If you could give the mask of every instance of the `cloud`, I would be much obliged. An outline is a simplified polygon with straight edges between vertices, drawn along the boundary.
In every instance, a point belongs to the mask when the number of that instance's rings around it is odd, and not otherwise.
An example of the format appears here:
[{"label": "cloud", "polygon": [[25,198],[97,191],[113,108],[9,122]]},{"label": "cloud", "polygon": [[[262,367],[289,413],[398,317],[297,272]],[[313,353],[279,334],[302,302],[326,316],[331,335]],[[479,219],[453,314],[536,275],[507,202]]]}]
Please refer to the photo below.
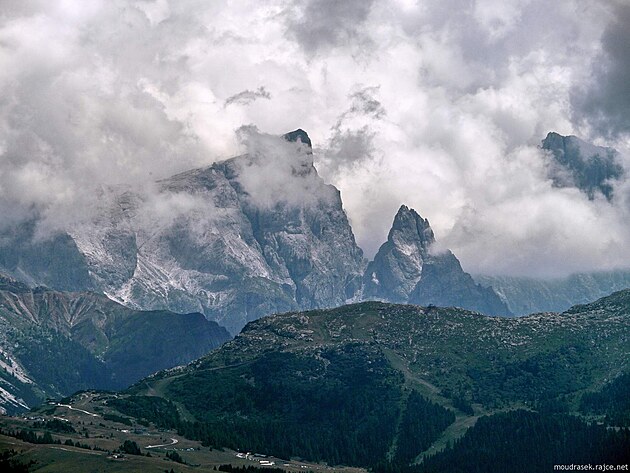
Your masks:
[{"label": "cloud", "polygon": [[314,54],[321,51],[341,46],[347,46],[357,42],[361,43],[367,41],[367,35],[362,31],[362,27],[370,12],[374,0],[348,0],[344,1],[330,0],[308,0],[304,2],[297,2],[299,12],[298,16],[290,19],[289,24],[289,35],[294,37],[307,54]]},{"label": "cloud", "polygon": [[276,137],[302,127],[313,141],[315,164],[320,174],[338,187],[360,244],[370,257],[386,237],[395,212],[403,202],[430,219],[438,240],[453,250],[468,271],[539,275],[629,266],[624,248],[630,247],[627,212],[630,195],[626,181],[618,184],[613,201],[590,200],[574,188],[555,189],[547,174],[540,143],[549,131],[577,135],[616,148],[628,163],[627,116],[626,6],[609,1],[479,0],[380,0],[376,1],[290,0],[214,2],[198,0],[105,0],[51,2],[28,0],[4,4],[0,24],[0,207],[3,225],[38,215],[44,235],[91,220],[110,189],[126,188],[142,195],[152,217],[167,224],[169,216],[198,208],[181,195],[164,202],[156,197],[155,180],[249,151],[258,161],[242,179],[260,205],[303,199],[304,191],[282,187],[283,178],[294,175],[293,146]]},{"label": "cloud", "polygon": [[247,105],[260,98],[270,100],[272,95],[266,90],[264,86],[262,86],[257,89],[253,91],[251,90],[245,90],[229,97],[225,101],[224,106],[226,107],[229,105],[234,104]]},{"label": "cloud", "polygon": [[296,142],[289,141],[280,136],[261,133],[255,126],[242,126],[237,132],[246,152],[246,156],[237,159],[235,163],[238,167],[238,181],[248,195],[251,204],[264,209],[272,209],[277,206],[299,207],[314,205],[321,201],[335,198],[335,191],[319,178],[313,166],[313,158],[311,148],[300,141]]},{"label": "cloud", "polygon": [[331,137],[325,148],[319,150],[317,165],[322,169],[322,174],[325,179],[328,176],[335,176],[345,172],[352,166],[360,166],[371,159],[375,151],[373,144],[374,133],[370,131],[366,125],[356,130],[345,130],[343,131],[338,128]]},{"label": "cloud", "polygon": [[604,32],[602,38],[603,51],[594,61],[590,79],[584,84],[577,84],[572,91],[572,101],[577,119],[585,121],[593,127],[597,133],[609,138],[622,134],[630,134],[630,75],[630,32],[630,4],[620,2],[615,5],[613,19]]},{"label": "cloud", "polygon": [[373,87],[361,87],[356,91],[350,94],[348,98],[351,102],[350,106],[345,112],[341,114],[333,128],[333,129],[338,130],[349,121],[356,118],[363,119],[369,119],[380,120],[385,117],[387,113],[381,102],[376,98],[379,89],[378,85]]}]

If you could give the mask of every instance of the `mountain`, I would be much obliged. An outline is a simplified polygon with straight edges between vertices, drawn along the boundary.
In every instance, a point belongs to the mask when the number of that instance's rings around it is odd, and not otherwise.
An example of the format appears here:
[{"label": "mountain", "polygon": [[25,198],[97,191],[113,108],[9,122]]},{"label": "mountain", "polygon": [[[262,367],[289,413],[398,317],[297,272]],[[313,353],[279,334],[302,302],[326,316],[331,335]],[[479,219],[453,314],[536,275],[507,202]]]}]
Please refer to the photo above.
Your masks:
[{"label": "mountain", "polygon": [[[630,291],[622,291],[588,305],[577,306],[564,313],[537,314],[519,318],[489,317],[460,309],[412,306],[367,302],[332,309],[274,315],[249,323],[235,339],[189,365],[153,375],[105,402],[120,413],[179,429],[179,433],[216,447],[223,446],[270,454],[283,458],[300,457],[309,460],[369,467],[377,471],[424,471],[422,465],[413,468],[409,465],[427,459],[426,467],[437,464],[440,452],[454,449],[470,461],[471,451],[497,453],[498,471],[510,471],[509,459],[522,471],[533,449],[540,455],[537,472],[570,455],[577,447],[581,457],[612,459],[630,444],[626,433],[586,424],[588,418],[619,427],[630,421],[630,412],[624,388],[628,379],[627,335],[630,328]],[[505,433],[499,446],[493,432],[512,432],[513,424],[521,424],[523,431],[514,437]],[[520,438],[528,438],[528,456],[509,455],[510,451],[521,453]],[[449,471],[466,471],[463,463]],[[597,399],[607,401],[598,407]]]},{"label": "mountain", "polygon": [[272,313],[333,307],[364,298],[401,302],[456,305],[493,314],[508,314],[507,309],[492,291],[475,285],[450,252],[435,256],[429,251],[434,239],[427,221],[403,206],[396,216],[390,236],[366,271],[366,262],[354,236],[337,189],[323,181],[314,167],[311,140],[300,128],[281,137],[263,135],[247,145],[249,153],[166,178],[141,191],[130,188],[101,189],[93,217],[71,226],[64,233],[42,234],[37,216],[19,225],[6,227],[0,236],[0,270],[32,286],[42,285],[56,290],[100,292],[123,305],[139,310],[169,310],[182,313],[199,312],[236,334],[247,322]]},{"label": "mountain", "polygon": [[509,315],[510,311],[493,290],[476,284],[470,275],[464,272],[457,258],[449,251],[441,253],[432,253],[432,245],[436,242],[428,220],[422,218],[416,211],[402,205],[396,215],[386,243],[381,246],[373,261],[368,264],[364,278],[364,288],[363,297],[367,299],[373,298],[393,302],[403,303],[407,302],[421,305],[456,306],[478,311],[491,315]]},{"label": "mountain", "polygon": [[474,281],[485,287],[491,287],[507,305],[510,311],[516,315],[524,315],[538,312],[563,311],[577,304],[583,304],[596,300],[609,294],[614,291],[630,288],[630,271],[616,271],[585,273],[579,273],[564,278],[546,279],[538,279],[522,277],[474,275]]},{"label": "mountain", "polygon": [[548,164],[548,173],[555,187],[576,187],[589,196],[590,200],[594,199],[596,194],[601,193],[609,202],[613,197],[614,182],[621,179],[624,175],[624,171],[621,165],[618,152],[611,148],[599,147],[586,142],[574,136],[563,136],[551,131],[542,142],[542,149],[550,151],[550,160]]},{"label": "mountain", "polygon": [[422,218],[413,210],[403,204],[398,211],[395,217],[386,242],[379,249],[373,261],[368,264],[364,278],[364,295],[368,297],[374,297],[393,302],[407,302],[412,292],[421,278],[424,263],[430,258],[429,248],[434,242],[434,236],[428,220]]},{"label": "mountain", "polygon": [[[310,140],[304,131],[297,130],[282,137],[274,137],[253,147],[248,154],[176,175],[158,182],[155,192],[147,194],[128,189],[103,190],[100,208],[92,220],[72,227],[65,234],[53,236],[45,244],[33,237],[33,224],[3,239],[0,248],[0,262],[7,273],[18,279],[63,290],[96,290],[125,305],[138,309],[167,309],[179,312],[200,312],[236,333],[249,321],[274,312],[341,305],[359,293],[365,264],[361,249],[357,246],[337,189],[321,180],[314,167]],[[42,255],[46,255],[46,264],[39,262]]]},{"label": "mountain", "polygon": [[158,370],[186,363],[204,354],[230,338],[228,332],[198,313],[182,315],[164,311],[143,312],[126,308],[102,295],[91,293],[67,293],[40,288],[32,289],[10,278],[0,277],[0,406],[10,412],[40,403],[45,397],[65,395],[87,388],[120,389]]}]

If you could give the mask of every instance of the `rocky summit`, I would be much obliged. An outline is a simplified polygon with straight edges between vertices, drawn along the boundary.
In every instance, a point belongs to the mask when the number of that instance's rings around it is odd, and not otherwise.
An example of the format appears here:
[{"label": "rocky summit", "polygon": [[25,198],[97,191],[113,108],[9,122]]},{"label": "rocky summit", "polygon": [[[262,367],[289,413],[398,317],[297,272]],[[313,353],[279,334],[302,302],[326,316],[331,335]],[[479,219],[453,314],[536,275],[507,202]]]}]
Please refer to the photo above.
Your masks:
[{"label": "rocky summit", "polygon": [[486,288],[476,284],[468,273],[464,272],[457,258],[449,251],[439,253],[431,251],[436,239],[427,219],[424,219],[414,210],[402,205],[396,215],[386,243],[381,246],[373,261],[368,265],[364,278],[364,299],[376,298],[384,301],[412,303],[422,305],[457,306],[479,311],[491,315],[509,315],[510,311],[505,304],[491,288]]},{"label": "rocky summit", "polygon": [[598,194],[602,194],[607,200],[612,201],[615,181],[620,180],[624,173],[620,160],[618,152],[611,148],[599,147],[588,143],[574,136],[563,136],[551,131],[542,142],[542,148],[550,152],[550,159],[548,163],[548,174],[556,187],[576,187],[586,194],[592,200]]}]

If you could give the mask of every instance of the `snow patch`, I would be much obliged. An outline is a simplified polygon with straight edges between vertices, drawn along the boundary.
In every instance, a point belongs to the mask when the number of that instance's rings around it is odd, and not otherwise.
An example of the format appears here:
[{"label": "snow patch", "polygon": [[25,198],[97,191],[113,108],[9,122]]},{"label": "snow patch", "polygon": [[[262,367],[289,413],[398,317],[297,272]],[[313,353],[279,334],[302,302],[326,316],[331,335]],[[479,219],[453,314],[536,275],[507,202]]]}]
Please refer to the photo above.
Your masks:
[{"label": "snow patch", "polygon": [[15,396],[0,386],[0,404],[18,406],[29,410],[29,407],[24,400]]},{"label": "snow patch", "polygon": [[17,361],[8,353],[2,348],[0,348],[0,367],[23,383],[28,384],[33,384],[33,381],[27,376],[25,371]]}]

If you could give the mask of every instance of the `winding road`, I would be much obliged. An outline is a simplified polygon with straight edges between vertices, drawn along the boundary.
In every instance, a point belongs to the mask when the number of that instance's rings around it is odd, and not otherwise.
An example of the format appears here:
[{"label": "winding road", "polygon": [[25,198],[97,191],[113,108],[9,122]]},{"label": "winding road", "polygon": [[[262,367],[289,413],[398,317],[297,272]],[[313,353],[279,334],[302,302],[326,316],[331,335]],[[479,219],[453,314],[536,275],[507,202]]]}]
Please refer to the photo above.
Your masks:
[{"label": "winding road", "polygon": [[70,405],[57,403],[56,405],[59,407],[65,407],[71,410],[79,411],[80,412],[84,413],[93,417],[100,417],[100,415],[86,411],[81,409],[75,408],[71,406]]},{"label": "winding road", "polygon": [[168,444],[156,445],[150,445],[143,448],[149,449],[163,447],[171,446],[177,444],[179,441],[177,439],[173,438],[171,438],[172,443]]}]

